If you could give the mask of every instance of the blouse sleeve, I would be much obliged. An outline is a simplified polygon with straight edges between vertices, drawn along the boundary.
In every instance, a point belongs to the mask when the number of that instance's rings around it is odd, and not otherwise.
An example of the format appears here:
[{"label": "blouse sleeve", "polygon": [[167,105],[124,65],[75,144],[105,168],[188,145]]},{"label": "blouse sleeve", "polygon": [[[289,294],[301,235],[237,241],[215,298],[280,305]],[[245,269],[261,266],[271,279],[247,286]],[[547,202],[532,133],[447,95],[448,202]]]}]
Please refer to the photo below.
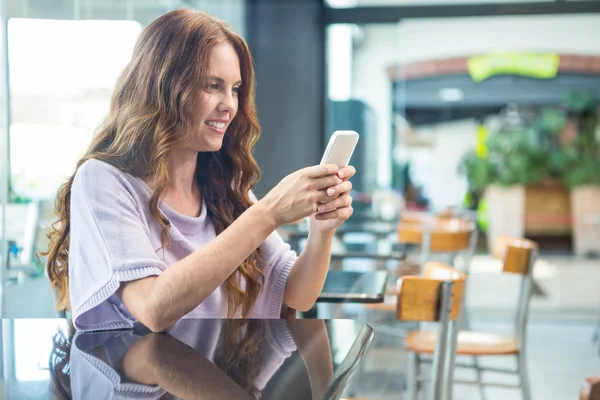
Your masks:
[{"label": "blouse sleeve", "polygon": [[167,266],[159,257],[150,239],[149,229],[145,220],[142,216],[142,206],[129,182],[119,170],[109,164],[96,160],[89,160],[82,165],[76,174],[71,191],[69,249],[69,284],[71,305],[74,323],[77,328],[83,330],[95,330],[131,328],[135,321],[126,311],[114,294],[122,282],[130,281],[160,274]]}]

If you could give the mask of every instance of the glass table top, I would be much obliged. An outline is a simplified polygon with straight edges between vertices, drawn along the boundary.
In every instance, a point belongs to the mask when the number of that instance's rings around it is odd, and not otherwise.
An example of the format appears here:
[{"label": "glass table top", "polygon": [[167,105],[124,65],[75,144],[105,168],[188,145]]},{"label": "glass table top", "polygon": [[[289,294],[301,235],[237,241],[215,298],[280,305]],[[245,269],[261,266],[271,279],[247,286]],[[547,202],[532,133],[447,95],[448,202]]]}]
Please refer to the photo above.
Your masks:
[{"label": "glass table top", "polygon": [[131,330],[96,332],[74,332],[66,319],[16,319],[2,321],[2,337],[3,371],[0,398],[15,399],[45,399],[49,398],[98,399],[118,398],[155,399],[188,398],[267,399],[338,399],[349,384],[373,337],[373,330],[369,325],[351,320],[320,320],[308,319],[286,320],[215,320],[183,319],[165,333],[153,333],[141,327]]}]

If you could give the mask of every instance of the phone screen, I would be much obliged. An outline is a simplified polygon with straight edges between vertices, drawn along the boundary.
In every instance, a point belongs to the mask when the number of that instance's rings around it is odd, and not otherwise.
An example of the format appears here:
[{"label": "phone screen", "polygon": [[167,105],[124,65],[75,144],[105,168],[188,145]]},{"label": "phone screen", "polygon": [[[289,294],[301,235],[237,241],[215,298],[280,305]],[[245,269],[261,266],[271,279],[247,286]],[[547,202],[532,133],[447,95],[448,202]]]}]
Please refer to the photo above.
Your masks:
[{"label": "phone screen", "polygon": [[321,164],[334,164],[341,168],[347,166],[350,160],[359,138],[358,132],[350,131],[337,131],[332,135],[321,161]]}]

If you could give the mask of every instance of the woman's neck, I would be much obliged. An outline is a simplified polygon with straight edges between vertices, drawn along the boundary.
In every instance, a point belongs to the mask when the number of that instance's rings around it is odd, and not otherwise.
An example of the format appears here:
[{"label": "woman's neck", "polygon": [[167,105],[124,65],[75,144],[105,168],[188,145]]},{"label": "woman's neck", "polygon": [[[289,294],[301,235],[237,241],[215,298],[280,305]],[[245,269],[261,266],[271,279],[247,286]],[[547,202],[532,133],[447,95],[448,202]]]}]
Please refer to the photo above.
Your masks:
[{"label": "woman's neck", "polygon": [[[181,151],[173,151],[169,156],[168,162],[169,178],[170,183],[166,191],[161,198],[169,207],[178,212],[185,215],[196,217],[200,214],[202,206],[202,199],[199,186],[195,177],[197,158],[197,153]],[[154,176],[142,178],[151,188],[154,188]]]},{"label": "woman's neck", "polygon": [[[170,208],[181,214],[193,217],[201,215],[202,199],[199,186],[195,177],[197,158],[197,153],[186,152],[182,151],[173,151],[169,156],[168,162],[169,178],[169,185],[165,193],[161,198]],[[145,182],[152,188],[154,187],[154,177],[143,178]]]},{"label": "woman's neck", "polygon": [[193,152],[182,150],[173,150],[168,158],[169,168],[168,166],[170,181],[168,191],[176,193],[185,197],[194,196],[199,190],[197,182],[195,178],[197,162],[197,152]]}]

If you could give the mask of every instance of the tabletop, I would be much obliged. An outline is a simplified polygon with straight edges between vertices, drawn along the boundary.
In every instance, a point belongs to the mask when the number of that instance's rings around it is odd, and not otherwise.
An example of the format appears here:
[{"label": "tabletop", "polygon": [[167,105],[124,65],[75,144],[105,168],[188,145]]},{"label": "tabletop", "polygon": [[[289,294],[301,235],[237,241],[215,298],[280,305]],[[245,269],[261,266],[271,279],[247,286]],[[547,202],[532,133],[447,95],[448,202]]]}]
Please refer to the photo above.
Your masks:
[{"label": "tabletop", "polygon": [[317,300],[318,303],[383,303],[388,277],[387,271],[360,272],[337,270],[329,270],[326,279],[324,286]]},{"label": "tabletop", "polygon": [[351,379],[374,335],[370,325],[350,320],[238,320],[182,319],[166,333],[152,333],[142,327],[130,330],[95,332],[75,332],[65,319],[17,319],[2,320],[3,368],[0,398],[23,399],[71,398],[75,399],[140,398],[157,399],[161,398],[294,399],[338,399]]}]

